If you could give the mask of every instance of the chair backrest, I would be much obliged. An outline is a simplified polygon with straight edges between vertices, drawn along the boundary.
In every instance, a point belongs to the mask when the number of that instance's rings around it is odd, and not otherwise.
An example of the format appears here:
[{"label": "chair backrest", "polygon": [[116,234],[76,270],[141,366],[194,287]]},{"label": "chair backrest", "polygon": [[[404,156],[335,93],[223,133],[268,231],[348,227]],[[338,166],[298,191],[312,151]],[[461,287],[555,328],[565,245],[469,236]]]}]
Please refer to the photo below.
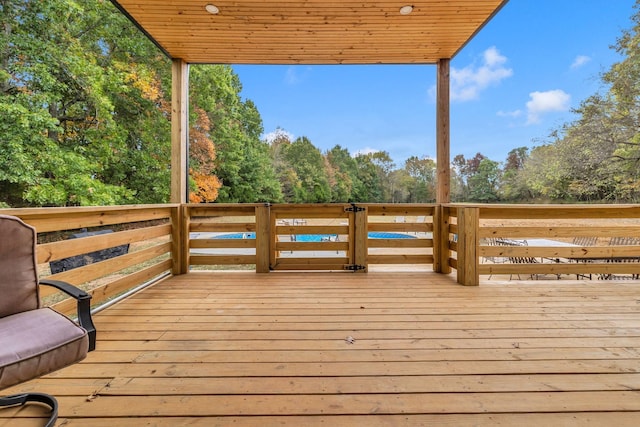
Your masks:
[{"label": "chair backrest", "polygon": [[39,308],[40,302],[38,288],[38,281],[36,255],[36,233],[35,229],[18,218],[6,215],[0,215],[0,296],[0,318],[14,314]]}]

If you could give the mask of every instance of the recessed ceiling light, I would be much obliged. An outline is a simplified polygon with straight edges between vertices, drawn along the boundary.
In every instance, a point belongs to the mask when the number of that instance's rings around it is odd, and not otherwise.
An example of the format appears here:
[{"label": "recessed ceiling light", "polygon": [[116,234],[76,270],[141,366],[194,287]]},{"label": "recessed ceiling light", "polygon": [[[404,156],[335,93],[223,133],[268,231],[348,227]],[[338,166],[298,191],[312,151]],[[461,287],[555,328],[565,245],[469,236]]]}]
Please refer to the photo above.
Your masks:
[{"label": "recessed ceiling light", "polygon": [[407,15],[411,14],[413,10],[413,6],[411,5],[406,5],[401,7],[399,12],[400,12],[401,15]]},{"label": "recessed ceiling light", "polygon": [[219,13],[219,8],[216,6],[212,4],[208,4],[205,6],[205,10],[211,14],[213,14],[215,15]]}]

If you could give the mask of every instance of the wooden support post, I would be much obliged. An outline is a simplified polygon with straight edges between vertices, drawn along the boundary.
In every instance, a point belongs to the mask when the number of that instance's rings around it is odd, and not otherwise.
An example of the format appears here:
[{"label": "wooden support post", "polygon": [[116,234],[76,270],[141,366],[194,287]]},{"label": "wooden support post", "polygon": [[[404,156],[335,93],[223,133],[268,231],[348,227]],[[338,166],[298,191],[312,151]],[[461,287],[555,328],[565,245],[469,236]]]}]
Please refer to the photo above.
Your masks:
[{"label": "wooden support post", "polygon": [[457,263],[457,282],[462,285],[479,286],[479,275],[478,271],[479,263],[478,253],[479,239],[479,208],[475,207],[460,207],[458,210],[457,222],[458,220]]},{"label": "wooden support post", "polygon": [[182,221],[181,238],[181,250],[182,254],[180,258],[180,274],[184,274],[188,273],[190,264],[190,244],[189,246],[190,238],[190,208],[186,205],[182,205],[181,208]]},{"label": "wooden support post", "polygon": [[434,252],[434,263],[433,267],[435,272],[446,274],[451,274],[451,268],[449,264],[450,253],[449,246],[449,208],[442,205],[436,205],[433,220],[434,232],[433,230]]},{"label": "wooden support post", "polygon": [[188,203],[188,193],[187,189],[188,183],[187,177],[188,169],[188,64],[180,59],[174,59],[172,65],[172,91],[171,114],[171,184],[170,199],[171,203]]},{"label": "wooden support post", "polygon": [[436,123],[436,152],[437,174],[436,183],[437,187],[436,196],[436,203],[443,204],[450,202],[450,99],[450,59],[439,59],[437,66],[437,100]]},{"label": "wooden support post", "polygon": [[271,223],[270,216],[270,204],[267,203],[263,206],[258,206],[255,208],[256,226],[256,273],[268,273],[270,270],[269,266],[270,262]]},{"label": "wooden support post", "polygon": [[270,238],[269,255],[269,270],[276,268],[277,261],[280,256],[280,252],[276,250],[278,242],[278,237],[276,229],[277,227],[277,214],[276,214],[270,210],[270,223],[269,227],[270,233],[269,240]]},{"label": "wooden support post", "polygon": [[182,233],[182,220],[183,214],[181,205],[177,205],[171,209],[171,257],[173,262],[172,267],[172,274],[175,275],[183,274],[182,269],[182,246],[183,242]]},{"label": "wooden support post", "polygon": [[368,262],[367,258],[368,252],[368,208],[365,206],[363,210],[356,209],[353,215],[354,227],[354,264],[357,265],[364,266],[364,269],[360,270],[356,270],[356,272],[368,272]]}]

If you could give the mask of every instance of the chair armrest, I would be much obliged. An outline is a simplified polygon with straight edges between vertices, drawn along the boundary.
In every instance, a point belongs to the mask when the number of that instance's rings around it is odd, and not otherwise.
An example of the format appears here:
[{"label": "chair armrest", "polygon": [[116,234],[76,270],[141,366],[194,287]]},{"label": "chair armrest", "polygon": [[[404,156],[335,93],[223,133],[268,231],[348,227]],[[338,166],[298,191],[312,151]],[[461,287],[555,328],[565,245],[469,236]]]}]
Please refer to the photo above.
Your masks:
[{"label": "chair armrest", "polygon": [[89,351],[95,350],[96,344],[96,330],[91,317],[91,307],[90,305],[91,295],[84,291],[66,282],[48,279],[42,279],[38,282],[42,285],[52,286],[77,300],[77,311],[78,321],[81,327],[87,331],[89,338]]}]

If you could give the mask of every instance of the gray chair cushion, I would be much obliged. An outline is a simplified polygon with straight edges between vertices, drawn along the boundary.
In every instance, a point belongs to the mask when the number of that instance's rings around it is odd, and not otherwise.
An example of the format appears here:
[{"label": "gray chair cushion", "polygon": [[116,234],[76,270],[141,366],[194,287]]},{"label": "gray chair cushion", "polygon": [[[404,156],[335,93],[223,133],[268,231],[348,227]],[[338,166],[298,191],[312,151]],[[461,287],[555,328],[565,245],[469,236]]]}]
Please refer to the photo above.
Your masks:
[{"label": "gray chair cushion", "polygon": [[0,292],[2,296],[0,300],[0,317],[6,316],[24,311],[36,309],[40,307],[36,258],[35,254],[36,232],[34,228],[24,223],[18,218],[0,214]]},{"label": "gray chair cushion", "polygon": [[66,317],[48,308],[43,308],[0,318],[0,341],[3,347],[0,351],[0,389],[14,385],[51,372],[72,364],[85,358],[88,350],[89,342],[87,332]]}]

